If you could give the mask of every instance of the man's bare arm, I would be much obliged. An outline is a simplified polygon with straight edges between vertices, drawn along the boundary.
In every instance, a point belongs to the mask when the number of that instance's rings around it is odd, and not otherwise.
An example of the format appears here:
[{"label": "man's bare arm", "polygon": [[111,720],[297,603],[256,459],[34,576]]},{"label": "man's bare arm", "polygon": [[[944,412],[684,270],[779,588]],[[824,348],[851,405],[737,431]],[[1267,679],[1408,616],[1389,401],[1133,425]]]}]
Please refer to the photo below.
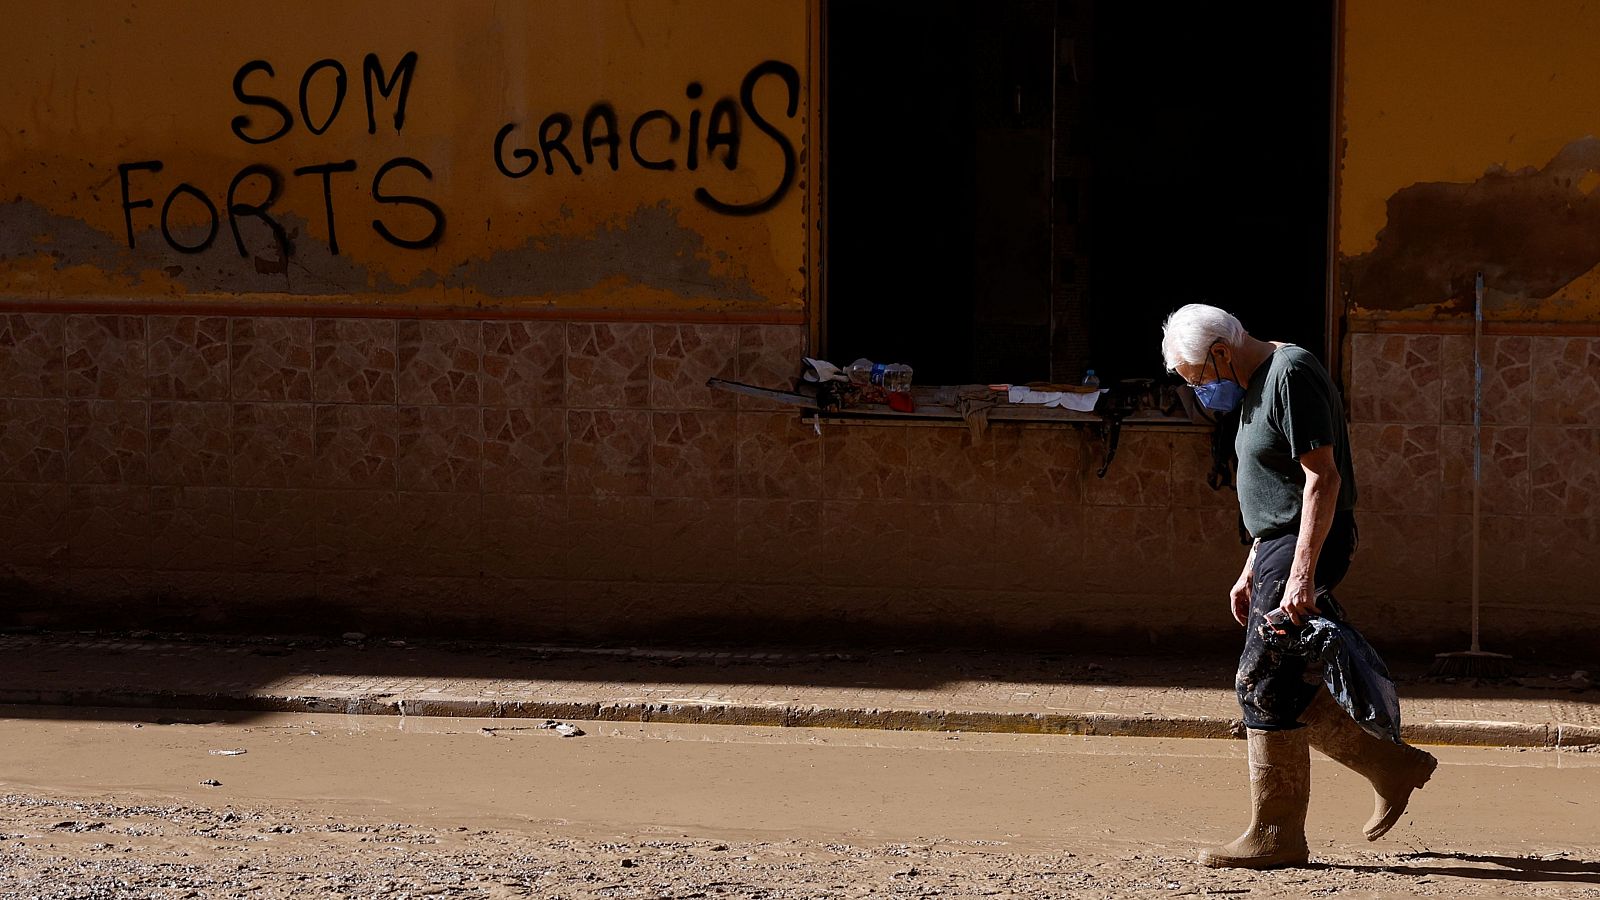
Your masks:
[{"label": "man's bare arm", "polygon": [[1298,460],[1305,472],[1301,520],[1293,561],[1281,606],[1297,624],[1316,612],[1314,578],[1322,546],[1330,531],[1336,510],[1341,480],[1332,446],[1325,445],[1301,455]]}]

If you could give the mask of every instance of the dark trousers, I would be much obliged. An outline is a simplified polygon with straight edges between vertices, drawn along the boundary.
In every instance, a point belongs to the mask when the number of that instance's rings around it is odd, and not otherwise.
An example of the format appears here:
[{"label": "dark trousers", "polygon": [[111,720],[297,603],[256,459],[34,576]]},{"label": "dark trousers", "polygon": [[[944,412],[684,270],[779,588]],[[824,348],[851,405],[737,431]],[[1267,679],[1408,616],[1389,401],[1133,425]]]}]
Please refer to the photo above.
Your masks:
[{"label": "dark trousers", "polygon": [[[1321,666],[1308,663],[1307,658],[1277,651],[1267,646],[1260,633],[1264,615],[1281,604],[1292,565],[1298,534],[1259,541],[1256,551],[1250,610],[1247,620],[1245,644],[1236,675],[1236,690],[1246,727],[1264,730],[1287,730],[1300,727],[1298,719],[1322,687]],[[1331,593],[1347,573],[1358,542],[1353,512],[1338,512],[1323,545],[1313,578],[1320,615],[1344,623],[1344,612]]]}]

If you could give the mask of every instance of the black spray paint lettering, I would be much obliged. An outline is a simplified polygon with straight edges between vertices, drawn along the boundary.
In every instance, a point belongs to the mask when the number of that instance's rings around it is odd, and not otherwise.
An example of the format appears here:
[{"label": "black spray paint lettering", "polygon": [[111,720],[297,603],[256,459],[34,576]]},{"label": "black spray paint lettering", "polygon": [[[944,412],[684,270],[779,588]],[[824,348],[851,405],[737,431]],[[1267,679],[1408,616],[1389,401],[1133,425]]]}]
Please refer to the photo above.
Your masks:
[{"label": "black spray paint lettering", "polygon": [[331,179],[332,173],[354,173],[358,168],[355,160],[351,159],[340,162],[298,167],[292,171],[296,177],[314,174],[321,175],[329,247],[331,255],[339,255],[333,200]]},{"label": "black spray paint lettering", "polygon": [[140,208],[148,208],[153,206],[153,200],[147,198],[134,201],[130,201],[130,173],[137,171],[146,171],[158,174],[163,168],[161,161],[142,161],[118,164],[118,171],[122,197],[122,208],[125,220],[127,241],[129,249],[135,248],[135,242],[132,218],[132,210]]},{"label": "black spray paint lettering", "polygon": [[[729,172],[738,169],[744,118],[748,117],[757,129],[778,145],[785,164],[775,189],[761,199],[746,203],[726,202],[700,186],[693,194],[702,205],[725,215],[754,215],[775,207],[793,187],[799,160],[792,140],[759,110],[755,95],[757,85],[770,75],[779,78],[787,90],[785,115],[792,120],[797,114],[801,86],[799,72],[791,65],[778,61],[766,61],[752,68],[742,81],[739,100],[724,96],[713,103],[708,117],[697,105],[689,110],[686,141],[683,121],[666,109],[657,108],[638,113],[627,130],[628,154],[635,166],[646,170],[672,172],[678,169],[680,155],[658,149],[680,147],[685,170],[697,172],[703,161],[719,160]],[[532,175],[543,159],[545,175],[556,175],[558,155],[569,173],[577,176],[583,172],[567,142],[573,131],[573,118],[563,111],[547,114],[534,133],[538,149],[507,146],[519,123],[507,123],[494,135],[493,156],[496,169],[507,178],[520,179]],[[622,123],[612,104],[603,101],[593,104],[584,116],[578,140],[586,164],[593,167],[599,149],[613,172],[619,168]],[[693,81],[685,87],[685,96],[693,102],[704,95],[704,85]]]},{"label": "black spray paint lettering", "polygon": [[[240,257],[250,256],[239,226],[240,218],[255,218],[269,229],[284,261],[294,253],[294,246],[286,230],[271,212],[284,192],[283,175],[271,165],[256,162],[239,170],[228,183],[223,210]],[[167,192],[158,220],[164,241],[174,250],[189,255],[210,249],[220,226],[220,215],[210,195],[187,181]],[[299,83],[298,100],[300,120],[313,135],[323,136],[338,118],[348,94],[349,78],[345,65],[334,59],[321,59],[306,68]],[[441,206],[423,197],[384,192],[383,179],[396,168],[411,168],[431,182],[433,172],[420,161],[403,155],[380,165],[371,183],[371,198],[378,204],[418,207],[427,213],[433,222],[423,238],[399,237],[379,218],[370,223],[380,237],[399,248],[420,249],[437,245],[444,233],[445,217]],[[374,95],[393,101],[395,131],[404,127],[406,109],[417,62],[415,51],[406,53],[393,71],[386,73],[376,53],[367,53],[362,62],[369,135],[378,131]],[[238,68],[233,80],[234,96],[243,104],[271,110],[279,119],[271,133],[256,133],[250,115],[235,116],[230,123],[234,134],[248,144],[268,144],[291,132],[296,121],[288,106],[271,95],[246,91],[246,82],[259,72],[269,82],[276,72],[267,60],[253,60]],[[295,167],[295,177],[319,176],[331,255],[340,255],[333,185],[334,175],[355,173],[359,167],[355,159]],[[155,206],[154,198],[135,198],[129,177],[136,172],[160,173],[165,166],[158,160],[119,164],[118,169],[128,247],[136,249],[133,211]],[[172,207],[186,196],[204,208],[210,220],[207,235],[200,243],[182,244],[171,230]],[[312,111],[313,86],[332,75],[332,98],[319,118]],[[241,187],[249,194],[264,179],[266,196],[254,204],[240,199]],[[571,120],[551,141],[554,145],[565,139]]]},{"label": "black spray paint lettering", "polygon": [[[298,96],[300,119],[314,135],[323,135],[339,116],[348,91],[348,73],[343,64],[333,59],[322,59],[309,65],[300,79]],[[392,72],[387,75],[376,53],[366,53],[362,64],[368,134],[377,134],[375,94],[393,102],[393,120],[396,133],[403,128],[407,106],[418,59],[415,50],[404,55]],[[246,79],[260,71],[268,81],[276,78],[275,70],[268,61],[259,59],[244,63],[233,78],[233,95],[242,104],[271,110],[278,118],[277,128],[263,136],[248,133],[254,123],[250,115],[242,114],[232,118],[231,129],[238,138],[250,144],[268,144],[290,133],[295,125],[294,115],[286,104],[271,95],[246,91]],[[320,124],[314,124],[310,107],[311,87],[323,70],[332,70],[334,74],[334,97],[330,107]]]},{"label": "black spray paint lettering", "polygon": [[[696,172],[704,161],[719,160],[729,172],[738,169],[745,117],[780,149],[784,162],[776,187],[762,199],[746,203],[725,202],[700,186],[693,191],[697,202],[719,213],[738,216],[759,214],[779,204],[793,187],[799,162],[792,140],[758,106],[754,92],[763,79],[775,75],[787,89],[785,116],[792,120],[798,112],[800,77],[793,65],[770,60],[753,67],[743,79],[738,100],[725,96],[712,103],[710,112],[692,104],[687,117],[687,141],[683,121],[666,109],[649,109],[636,116],[627,131],[628,154],[636,166],[651,171],[677,171],[680,155],[687,171]],[[271,211],[285,190],[282,174],[270,165],[256,162],[239,170],[229,182],[221,215],[208,193],[186,181],[166,192],[158,222],[163,239],[174,251],[195,255],[213,246],[224,213],[240,256],[249,256],[238,221],[248,216],[268,226],[285,261],[294,251],[289,235]],[[575,177],[601,157],[614,173],[620,169],[623,123],[612,104],[598,101],[587,110],[578,129],[567,112],[546,115],[536,132],[538,150],[505,146],[518,123],[507,123],[494,137],[494,163],[503,176],[519,180],[534,173],[542,157],[546,176],[555,176],[557,156]],[[384,180],[398,169],[410,169],[431,183],[433,171],[419,159],[400,155],[379,166],[371,182],[372,201],[385,206],[411,206],[426,213],[432,224],[421,238],[401,237],[380,218],[370,220],[374,232],[392,245],[407,249],[427,249],[441,242],[447,220],[441,206],[425,197],[385,191]],[[316,137],[325,134],[339,117],[349,93],[349,73],[342,63],[332,58],[318,60],[305,69],[298,84],[298,119]],[[296,118],[287,105],[272,95],[247,90],[247,82],[276,79],[271,62],[258,59],[243,64],[233,76],[233,93],[241,104],[271,111],[278,121],[269,133],[258,127],[247,113],[235,116],[229,125],[238,139],[253,145],[272,143],[293,130]],[[418,58],[411,50],[388,72],[374,52],[364,55],[362,67],[368,134],[377,134],[376,95],[391,102],[395,132],[402,131]],[[297,167],[295,177],[320,176],[330,254],[339,255],[332,177],[358,172],[356,160],[346,160]],[[121,163],[118,169],[128,247],[135,249],[134,210],[154,208],[154,197],[136,197],[130,178],[135,172],[162,173],[161,160]],[[173,208],[184,197],[206,210],[206,236],[198,243],[180,243],[171,226]],[[333,76],[332,97],[320,117],[313,114],[312,89],[329,75]],[[240,200],[241,187],[264,178],[266,196],[254,204]],[[704,96],[703,84],[690,82],[684,95],[693,102]],[[574,151],[580,148],[584,163],[580,164]]]},{"label": "black spray paint lettering", "polygon": [[[687,151],[687,169],[691,171],[697,170],[700,138],[700,126],[702,114],[700,110],[694,109],[690,114],[689,137]],[[685,96],[691,100],[698,99],[703,93],[703,86],[698,82],[692,82],[686,87]]]},{"label": "black spray paint lettering", "polygon": [[[209,248],[215,239],[219,226],[218,212],[213,202],[202,191],[187,183],[180,183],[168,195],[162,207],[160,218],[160,227],[163,237],[170,246],[179,252],[187,254],[197,254]],[[170,210],[177,198],[183,194],[187,194],[197,199],[204,205],[209,217],[209,227],[206,237],[198,244],[186,245],[179,242],[173,234],[170,227]]]},{"label": "black spray paint lettering", "polygon": [[383,237],[396,246],[413,249],[422,249],[435,246],[442,237],[445,221],[442,209],[436,204],[424,198],[408,195],[385,195],[382,191],[382,183],[386,175],[396,168],[405,167],[415,169],[431,182],[433,176],[427,166],[415,159],[407,157],[398,157],[384,164],[373,178],[372,187],[372,197],[377,203],[414,205],[427,211],[434,220],[433,228],[422,239],[410,240],[396,236],[378,219],[372,220],[372,227]]},{"label": "black spray paint lettering", "polygon": [[676,168],[676,160],[671,159],[659,160],[646,159],[639,150],[639,136],[646,126],[657,120],[664,120],[668,123],[669,129],[666,142],[672,144],[678,141],[681,130],[680,122],[664,110],[657,109],[646,112],[638,117],[630,131],[629,144],[630,152],[635,162],[643,168],[654,170],[671,171]]},{"label": "black spray paint lettering", "polygon": [[[556,113],[548,117],[541,123],[539,137],[540,150],[545,156],[547,174],[554,174],[554,153],[559,152],[574,174],[580,174],[581,170],[571,153],[565,146],[565,141],[572,128],[572,118],[564,113]],[[553,137],[549,134],[553,125],[558,129]]]},{"label": "black spray paint lettering", "polygon": [[[615,173],[619,168],[619,149],[621,140],[618,128],[618,118],[613,107],[606,103],[595,103],[585,115],[582,126],[583,132],[582,136],[586,163],[593,166],[595,158],[595,147],[600,146],[607,148],[609,168]],[[602,123],[607,127],[604,136],[597,137],[594,130],[597,123]]]},{"label": "black spray paint lettering", "polygon": [[746,204],[727,203],[714,197],[703,187],[696,189],[694,196],[703,205],[717,212],[729,215],[752,215],[767,211],[777,205],[792,187],[797,171],[798,159],[793,145],[784,133],[765,119],[757,108],[754,97],[755,88],[762,78],[772,74],[782,79],[787,89],[786,117],[793,119],[797,113],[800,90],[800,75],[793,66],[777,61],[769,61],[758,65],[747,74],[741,86],[741,103],[744,110],[758,129],[767,135],[779,145],[784,158],[784,166],[778,187],[764,199]]},{"label": "black spray paint lettering", "polygon": [[280,118],[278,129],[263,137],[253,137],[245,132],[253,123],[251,117],[242,114],[232,119],[231,126],[234,134],[242,140],[251,144],[269,143],[287,134],[293,128],[293,118],[287,107],[275,98],[265,95],[249,94],[244,91],[244,80],[253,72],[264,71],[269,79],[276,76],[271,64],[263,60],[253,60],[240,67],[233,80],[233,93],[242,104],[265,107],[274,111]]},{"label": "black spray paint lettering", "polygon": [[[348,77],[344,66],[335,59],[322,59],[307,68],[301,80],[299,91],[299,105],[301,116],[307,127],[314,135],[322,135],[337,117],[343,105],[348,90]],[[308,94],[315,75],[324,68],[334,69],[336,75],[334,100],[330,109],[320,127],[312,123]],[[371,104],[370,86],[368,95],[369,109]]]},{"label": "black spray paint lettering", "polygon": [[712,110],[706,142],[706,147],[708,158],[719,146],[724,148],[724,164],[730,171],[737,168],[740,139],[740,118],[738,105],[730,98],[724,98],[717,101]]},{"label": "black spray paint lettering", "polygon": [[418,58],[416,51],[410,51],[403,56],[392,77],[385,83],[381,65],[375,53],[368,53],[363,59],[363,76],[365,88],[369,135],[377,132],[377,125],[374,113],[373,88],[375,79],[383,98],[388,99],[399,82],[399,95],[395,105],[394,126],[397,133],[403,128],[406,106]]},{"label": "black spray paint lettering", "polygon": [[[263,164],[254,164],[241,169],[229,183],[226,198],[226,207],[230,227],[240,258],[249,256],[238,226],[238,217],[245,216],[255,218],[267,225],[278,245],[282,258],[286,259],[292,255],[293,246],[284,228],[266,212],[277,200],[282,190],[283,180],[280,174],[270,166]],[[237,197],[238,188],[246,180],[258,176],[266,179],[268,186],[266,198],[259,203],[251,205],[238,202]]]},{"label": "black spray paint lettering", "polygon": [[509,178],[520,178],[529,174],[537,165],[537,154],[530,150],[524,149],[517,149],[512,151],[511,155],[513,159],[525,160],[527,164],[516,170],[508,167],[505,160],[504,147],[506,139],[516,126],[512,124],[507,124],[500,129],[496,136],[494,148],[494,160],[497,168],[505,176]]},{"label": "black spray paint lettering", "polygon": [[[269,212],[283,192],[284,179],[274,167],[259,163],[246,166],[233,175],[226,190],[224,209],[240,257],[250,256],[237,223],[242,218],[253,218],[267,225],[285,259],[293,254],[294,247],[285,229]],[[186,181],[169,190],[162,205],[159,221],[162,237],[173,250],[188,254],[199,253],[211,247],[220,226],[220,213],[208,193]],[[375,232],[394,246],[409,249],[423,249],[437,245],[442,238],[447,220],[441,207],[429,199],[408,194],[384,193],[383,179],[398,167],[414,169],[431,182],[433,173],[424,163],[409,157],[397,157],[384,163],[373,176],[371,198],[379,204],[415,206],[427,212],[433,223],[423,238],[411,239],[398,236],[378,218],[371,221]],[[354,159],[299,167],[292,172],[296,176],[320,175],[330,254],[339,255],[332,179],[335,174],[354,173],[359,169]],[[208,237],[198,244],[182,244],[171,229],[172,208],[182,195],[188,195],[206,210],[210,220]],[[119,164],[118,168],[128,248],[136,249],[133,210],[154,207],[154,199],[146,197],[135,198],[129,175],[136,172],[160,173],[164,167],[160,160]],[[252,179],[266,179],[266,198],[252,204],[239,200],[240,188]]]}]

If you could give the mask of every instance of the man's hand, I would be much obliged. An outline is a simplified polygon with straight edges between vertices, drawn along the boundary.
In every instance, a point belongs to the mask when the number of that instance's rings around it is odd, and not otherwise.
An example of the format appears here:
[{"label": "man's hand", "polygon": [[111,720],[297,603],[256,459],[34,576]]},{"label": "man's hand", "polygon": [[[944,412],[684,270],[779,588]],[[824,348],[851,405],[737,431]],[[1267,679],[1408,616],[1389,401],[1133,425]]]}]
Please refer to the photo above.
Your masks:
[{"label": "man's hand", "polygon": [[1303,624],[1304,619],[1320,612],[1315,602],[1315,591],[1313,580],[1309,577],[1291,572],[1280,607],[1288,614],[1292,622],[1297,625]]},{"label": "man's hand", "polygon": [[1232,615],[1241,626],[1246,626],[1252,596],[1251,573],[1244,572],[1231,590],[1230,595]]},{"label": "man's hand", "polygon": [[1242,626],[1246,626],[1252,597],[1252,586],[1256,553],[1260,543],[1258,539],[1252,544],[1238,579],[1230,592],[1231,611],[1236,621]]}]

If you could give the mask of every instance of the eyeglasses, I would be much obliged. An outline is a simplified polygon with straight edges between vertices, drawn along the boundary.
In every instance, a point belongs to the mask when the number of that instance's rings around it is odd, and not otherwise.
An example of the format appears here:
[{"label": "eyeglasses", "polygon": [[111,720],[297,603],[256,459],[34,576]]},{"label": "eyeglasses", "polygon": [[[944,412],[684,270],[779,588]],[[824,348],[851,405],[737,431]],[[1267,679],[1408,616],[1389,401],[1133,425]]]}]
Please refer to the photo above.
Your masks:
[{"label": "eyeglasses", "polygon": [[1207,381],[1195,382],[1174,371],[1184,383],[1192,389],[1198,388],[1204,385],[1215,381],[1222,380],[1219,366],[1214,355],[1209,351],[1215,348],[1221,341],[1214,341],[1207,353],[1205,361],[1199,364],[1201,378],[1205,378],[1206,367],[1208,363],[1216,373],[1216,377]]},{"label": "eyeglasses", "polygon": [[[1200,375],[1201,381],[1192,381],[1185,377],[1180,373],[1174,372],[1185,384],[1192,389],[1200,387],[1205,384],[1219,379],[1213,379],[1205,380],[1205,364],[1201,363]],[[1220,378],[1220,371],[1217,376]]]}]

